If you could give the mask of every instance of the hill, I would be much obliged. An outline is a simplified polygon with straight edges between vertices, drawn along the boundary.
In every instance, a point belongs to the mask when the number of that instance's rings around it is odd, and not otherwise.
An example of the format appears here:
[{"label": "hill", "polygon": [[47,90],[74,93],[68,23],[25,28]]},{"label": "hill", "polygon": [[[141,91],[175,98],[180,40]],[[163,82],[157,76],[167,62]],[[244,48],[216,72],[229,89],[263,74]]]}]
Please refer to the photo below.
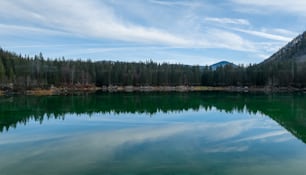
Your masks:
[{"label": "hill", "polygon": [[262,62],[262,64],[270,63],[272,62],[285,61],[304,62],[306,62],[306,32],[303,32],[305,33],[299,35],[286,45],[280,49],[275,53],[267,59]]},{"label": "hill", "polygon": [[210,65],[210,67],[212,70],[216,70],[217,68],[227,66],[225,65],[230,65],[234,67],[236,67],[236,65],[230,62],[226,61],[221,61],[212,65]]},{"label": "hill", "polygon": [[253,66],[251,71],[255,73],[255,79],[260,80],[261,84],[265,86],[272,87],[292,87],[301,89],[306,87],[306,31],[295,38],[267,59],[257,65]]}]

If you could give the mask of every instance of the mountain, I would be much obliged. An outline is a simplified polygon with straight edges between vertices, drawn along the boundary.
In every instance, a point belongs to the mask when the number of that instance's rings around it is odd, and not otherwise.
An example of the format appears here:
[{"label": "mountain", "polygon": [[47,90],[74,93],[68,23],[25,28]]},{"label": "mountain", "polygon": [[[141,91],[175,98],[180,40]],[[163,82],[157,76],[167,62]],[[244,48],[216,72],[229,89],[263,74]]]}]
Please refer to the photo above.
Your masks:
[{"label": "mountain", "polygon": [[303,32],[305,33],[299,35],[286,45],[280,49],[275,53],[267,59],[265,60],[261,63],[259,64],[264,64],[269,63],[283,61],[305,62],[306,62],[306,32]]},{"label": "mountain", "polygon": [[230,65],[234,67],[236,67],[236,65],[230,62],[226,61],[221,61],[219,62],[214,64],[210,66],[212,70],[216,70],[217,68],[227,66],[225,65]]}]

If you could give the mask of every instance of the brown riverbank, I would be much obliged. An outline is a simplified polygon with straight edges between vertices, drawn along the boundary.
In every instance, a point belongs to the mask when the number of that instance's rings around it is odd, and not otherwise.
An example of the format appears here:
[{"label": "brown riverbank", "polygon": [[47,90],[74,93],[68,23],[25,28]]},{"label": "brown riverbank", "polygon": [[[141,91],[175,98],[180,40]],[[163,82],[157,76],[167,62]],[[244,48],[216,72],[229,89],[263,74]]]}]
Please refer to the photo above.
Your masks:
[{"label": "brown riverbank", "polygon": [[0,91],[0,95],[29,95],[40,96],[63,95],[79,94],[86,93],[93,93],[97,91],[110,92],[188,92],[213,91],[236,92],[289,92],[306,91],[306,88],[302,89],[290,87],[249,87],[227,86],[223,87],[203,86],[105,86],[101,87],[91,86],[70,86],[68,87],[54,87],[47,89],[37,88],[29,90],[19,91]]},{"label": "brown riverbank", "polygon": [[110,86],[106,87],[102,87],[101,89],[102,91],[117,92],[131,92],[135,91],[146,92],[172,92],[170,91],[177,92],[184,92],[205,91],[216,91],[237,92],[289,92],[302,91],[306,91],[306,88],[302,89],[303,88],[285,87],[272,87],[268,86],[262,87],[257,87],[253,86],[251,87],[243,86],[245,87],[237,86],[216,86],[218,87],[212,86]]},{"label": "brown riverbank", "polygon": [[99,90],[101,90],[101,88],[94,86],[69,86],[65,87],[53,87],[46,89],[40,88],[36,88],[25,90],[19,90],[11,89],[3,91],[0,90],[0,96],[7,95],[25,95],[42,96],[61,95],[68,95],[86,93],[93,93]]},{"label": "brown riverbank", "polygon": [[93,93],[99,90],[101,90],[102,89],[94,86],[89,86],[91,87],[55,87],[48,89],[44,89],[38,88],[30,90],[26,90],[25,92],[21,93],[25,95],[31,95],[42,96],[59,95],[67,95],[83,93]]}]

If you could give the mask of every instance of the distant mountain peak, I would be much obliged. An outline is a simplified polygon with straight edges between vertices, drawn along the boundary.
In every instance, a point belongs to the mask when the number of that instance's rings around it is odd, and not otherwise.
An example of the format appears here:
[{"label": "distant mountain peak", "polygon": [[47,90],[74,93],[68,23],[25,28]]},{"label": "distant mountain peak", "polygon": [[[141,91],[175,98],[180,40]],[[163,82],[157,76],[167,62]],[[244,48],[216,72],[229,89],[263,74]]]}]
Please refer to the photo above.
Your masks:
[{"label": "distant mountain peak", "polygon": [[222,61],[218,62],[209,66],[212,68],[210,69],[215,70],[220,67],[223,67],[227,65],[231,65],[235,67],[236,65],[234,63],[226,61]]}]

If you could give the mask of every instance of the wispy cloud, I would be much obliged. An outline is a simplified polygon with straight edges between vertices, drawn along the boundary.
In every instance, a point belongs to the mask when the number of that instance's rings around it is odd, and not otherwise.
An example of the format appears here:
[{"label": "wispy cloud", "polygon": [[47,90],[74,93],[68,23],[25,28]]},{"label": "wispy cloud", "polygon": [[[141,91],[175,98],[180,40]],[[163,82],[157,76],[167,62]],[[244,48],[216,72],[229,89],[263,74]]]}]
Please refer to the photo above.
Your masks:
[{"label": "wispy cloud", "polygon": [[[30,32],[38,32],[47,33],[45,32],[56,34],[60,31],[84,37],[102,38],[132,42],[150,44],[158,44],[171,46],[188,48],[192,47],[213,48],[223,48],[235,50],[252,50],[252,44],[246,40],[235,34],[225,31],[218,30],[218,35],[215,30],[209,30],[196,37],[192,36],[183,36],[178,33],[168,32],[161,28],[147,27],[127,21],[123,21],[118,17],[113,9],[102,2],[90,1],[78,1],[78,4],[71,0],[63,1],[59,0],[49,1],[41,1],[38,3],[31,2],[26,4],[22,3],[23,1],[17,0],[10,3],[4,3],[4,8],[9,7],[19,11],[24,11],[19,16],[11,12],[7,11],[6,15],[14,15],[16,19],[21,19],[30,23],[35,23],[37,27],[31,28],[20,26],[6,26],[2,25],[2,27],[9,27],[13,30],[25,29]],[[246,23],[248,22],[239,19],[230,21],[229,18],[227,22]],[[182,1],[175,1],[175,3],[187,3]],[[65,8],[69,5],[69,9]]]},{"label": "wispy cloud", "polygon": [[[134,1],[128,2],[107,0],[103,1],[95,0],[63,0],[43,0],[39,1],[29,0],[15,0],[13,1],[0,1],[0,45],[13,51],[29,54],[42,52],[53,57],[66,56],[59,54],[68,53],[79,58],[80,56],[93,59],[101,58],[122,60],[128,55],[138,60],[150,57],[155,57],[159,60],[177,60],[184,63],[189,63],[188,56],[194,58],[194,62],[198,59],[199,63],[210,62],[216,58],[228,59],[235,58],[235,63],[242,62],[258,62],[257,56],[270,55],[297,35],[296,31],[302,30],[293,26],[291,21],[279,24],[277,20],[266,25],[262,15],[256,16],[252,14],[243,15],[234,8],[248,9],[252,8],[261,11],[264,6],[270,14],[269,8],[283,15],[280,10],[303,16],[306,2],[285,0],[280,3],[276,0],[266,1],[253,1],[231,0],[225,3],[195,0],[191,1],[185,0],[162,0]],[[138,49],[147,51],[141,55]],[[177,48],[176,51],[168,51],[172,48]],[[221,50],[215,56],[216,50]],[[266,20],[273,20],[273,16]],[[92,43],[96,45],[82,45]],[[233,55],[226,55],[230,51]],[[61,51],[59,46],[64,46]],[[113,44],[110,48],[107,44]]]},{"label": "wispy cloud", "polygon": [[260,49],[259,50],[262,52],[260,53],[264,55],[269,54],[275,52],[281,48],[285,43],[286,42],[280,41],[272,41],[270,42],[263,42],[257,43],[256,47]]},{"label": "wispy cloud", "polygon": [[249,21],[245,19],[241,19],[227,18],[216,18],[208,17],[204,19],[206,20],[205,21],[218,23],[223,24],[229,24],[244,25],[250,25]]},{"label": "wispy cloud", "polygon": [[271,31],[277,33],[281,35],[294,37],[298,35],[299,33],[292,31],[284,29],[278,28],[274,28],[276,29],[263,29],[264,32]]},{"label": "wispy cloud", "polygon": [[306,8],[306,1],[302,0],[293,1],[291,0],[281,0],[283,1],[275,0],[247,0],[249,1],[241,0],[232,0],[232,2],[239,4],[250,6],[256,6],[261,8],[264,7],[265,9],[264,11],[275,10],[283,12],[288,12],[293,13],[299,15],[306,15],[305,6]]},{"label": "wispy cloud", "polygon": [[156,4],[168,6],[178,6],[193,7],[199,7],[203,5],[200,3],[188,1],[178,0],[166,1],[168,0],[152,0],[149,2]]},{"label": "wispy cloud", "polygon": [[[43,29],[38,29],[43,31],[45,26],[54,28],[78,35],[113,39],[149,43],[156,43],[176,45],[187,45],[188,41],[181,37],[176,36],[160,29],[144,27],[143,26],[121,21],[109,7],[102,3],[98,5],[96,3],[85,1],[78,1],[78,3],[68,0],[64,2],[58,0],[52,1],[43,1],[36,3],[29,3],[25,5],[20,1],[17,0],[10,3],[4,3],[4,7],[12,7],[18,11],[23,11],[20,16],[14,15],[18,19],[26,20],[32,23],[37,23]],[[13,15],[13,12],[7,12],[6,15]],[[38,17],[34,18],[33,19],[33,15]],[[69,5],[69,9],[65,8]],[[32,11],[36,12],[34,15]]]},{"label": "wispy cloud", "polygon": [[18,25],[4,24],[0,24],[0,34],[4,34],[4,33],[8,34],[12,34],[19,35],[28,32],[37,33],[35,34],[50,35],[70,35],[69,33],[62,31],[52,29],[44,28],[29,26]]},{"label": "wispy cloud", "polygon": [[250,52],[256,51],[256,48],[252,42],[245,39],[239,35],[236,34],[225,30],[217,29],[212,29],[207,36],[208,37],[211,45],[221,46],[224,48],[237,50],[244,51],[252,51]]},{"label": "wispy cloud", "polygon": [[293,39],[293,38],[273,34],[260,31],[251,30],[238,28],[232,28],[232,30],[233,30],[244,33],[267,39],[279,41],[283,41],[287,42]]}]

